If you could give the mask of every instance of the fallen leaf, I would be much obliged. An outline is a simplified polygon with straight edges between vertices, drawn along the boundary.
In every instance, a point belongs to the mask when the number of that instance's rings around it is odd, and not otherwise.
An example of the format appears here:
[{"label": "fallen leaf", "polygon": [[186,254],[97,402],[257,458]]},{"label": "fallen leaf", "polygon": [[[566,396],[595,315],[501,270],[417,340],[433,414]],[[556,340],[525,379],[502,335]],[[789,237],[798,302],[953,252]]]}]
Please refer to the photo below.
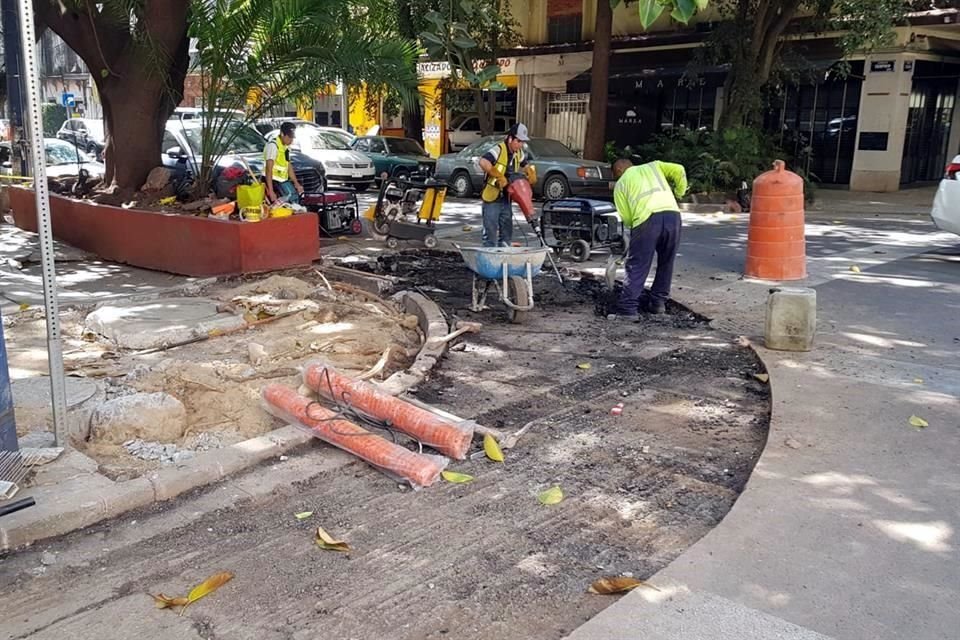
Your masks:
[{"label": "fallen leaf", "polygon": [[336,239],[338,239],[338,241],[346,241],[349,239],[345,236],[340,236]]},{"label": "fallen leaf", "polygon": [[212,575],[203,582],[192,589],[187,597],[187,602],[184,606],[184,610],[191,604],[204,597],[214,592],[228,582],[233,579],[234,575],[232,572],[226,571]]},{"label": "fallen leaf", "polygon": [[463,232],[471,232],[473,229],[473,227],[468,225],[462,227]]},{"label": "fallen leaf", "polygon": [[336,540],[329,535],[321,526],[317,528],[316,544],[323,549],[344,552],[349,552],[351,547],[345,542]]},{"label": "fallen leaf", "polygon": [[577,365],[577,369],[587,370],[591,369],[592,365],[589,363],[581,363]]},{"label": "fallen leaf", "polygon": [[440,475],[448,482],[453,483],[468,483],[474,480],[474,476],[453,471],[443,470]]},{"label": "fallen leaf", "polygon": [[924,379],[922,378],[916,377],[918,378],[914,378],[913,382],[917,384],[922,384],[924,383]]},{"label": "fallen leaf", "polygon": [[769,374],[762,373],[764,374],[754,374],[754,378],[758,380],[763,383],[767,383],[769,380]]},{"label": "fallen leaf", "polygon": [[641,586],[649,588],[657,591],[661,591],[654,586],[631,577],[618,576],[616,577],[605,577],[594,581],[588,590],[589,593],[604,595],[624,593]]},{"label": "fallen leaf", "polygon": [[546,505],[554,505],[559,503],[565,498],[562,490],[559,486],[555,486],[539,494],[538,499],[541,504]]},{"label": "fallen leaf", "polygon": [[156,608],[160,609],[171,608],[180,606],[184,606],[188,604],[188,599],[185,597],[176,597],[176,598],[167,596],[161,593],[156,595],[151,594],[154,599]]},{"label": "fallen leaf", "polygon": [[29,309],[30,305],[27,303],[20,303],[19,306],[19,311],[25,311]]},{"label": "fallen leaf", "polygon": [[862,271],[861,270],[858,265],[853,265],[850,267],[850,271],[855,273],[859,273]]},{"label": "fallen leaf", "polygon": [[483,446],[486,456],[491,460],[498,462],[504,462],[504,455],[497,441],[488,433],[484,435]]},{"label": "fallen leaf", "polygon": [[928,422],[922,418],[914,415],[909,418],[909,424],[917,428],[925,428],[929,426]]},{"label": "fallen leaf", "polygon": [[314,512],[310,511],[306,511],[304,512],[296,513],[294,517],[298,520],[304,520],[312,516]]}]

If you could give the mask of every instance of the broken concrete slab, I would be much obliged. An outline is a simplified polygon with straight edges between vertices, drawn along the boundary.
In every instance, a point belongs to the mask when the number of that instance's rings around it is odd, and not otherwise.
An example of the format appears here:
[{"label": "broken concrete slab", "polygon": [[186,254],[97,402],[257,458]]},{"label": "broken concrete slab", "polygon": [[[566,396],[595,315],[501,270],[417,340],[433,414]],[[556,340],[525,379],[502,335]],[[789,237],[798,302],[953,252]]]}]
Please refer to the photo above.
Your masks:
[{"label": "broken concrete slab", "polygon": [[95,441],[119,444],[135,439],[157,440],[161,442],[172,442],[182,437],[186,426],[186,410],[182,402],[170,395],[162,392],[153,393],[136,393],[112,399],[101,404],[93,411],[90,421],[90,438]]},{"label": "broken concrete slab", "polygon": [[[26,434],[24,438],[30,438],[32,433],[39,434],[20,446],[51,446],[46,444],[52,436],[40,435],[53,432],[52,401],[50,391],[50,378],[45,376],[15,380],[11,383],[18,433]],[[99,382],[86,378],[66,377],[67,416],[66,421],[67,436],[75,440],[86,439],[91,411],[106,397]]]},{"label": "broken concrete slab", "polygon": [[102,305],[86,317],[85,331],[100,336],[121,348],[135,350],[152,349],[185,341],[208,334],[213,330],[226,331],[237,329],[245,325],[243,316],[220,312],[216,301],[204,298],[173,297],[142,301],[124,301]]}]

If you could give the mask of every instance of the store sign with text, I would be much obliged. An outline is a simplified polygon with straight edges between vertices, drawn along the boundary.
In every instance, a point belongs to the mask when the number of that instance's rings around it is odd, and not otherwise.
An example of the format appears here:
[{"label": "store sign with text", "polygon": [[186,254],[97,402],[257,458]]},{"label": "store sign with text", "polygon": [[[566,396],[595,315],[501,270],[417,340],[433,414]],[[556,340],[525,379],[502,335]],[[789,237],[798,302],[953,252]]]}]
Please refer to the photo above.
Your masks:
[{"label": "store sign with text", "polygon": [[[422,78],[434,79],[448,77],[450,73],[451,68],[449,63],[445,61],[431,62],[418,63],[417,68],[418,75]],[[516,58],[501,58],[497,61],[501,70],[501,74],[508,75],[515,73],[516,62]],[[479,71],[486,66],[486,61],[478,61],[474,66],[475,70]]]}]

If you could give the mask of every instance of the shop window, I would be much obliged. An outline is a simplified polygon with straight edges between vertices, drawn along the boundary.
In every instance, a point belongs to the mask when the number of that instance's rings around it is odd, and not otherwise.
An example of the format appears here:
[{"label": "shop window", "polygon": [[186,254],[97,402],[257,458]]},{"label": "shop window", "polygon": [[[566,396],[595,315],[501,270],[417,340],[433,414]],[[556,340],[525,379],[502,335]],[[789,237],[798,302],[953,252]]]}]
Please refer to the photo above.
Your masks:
[{"label": "shop window", "polygon": [[547,8],[547,31],[548,43],[556,44],[582,41],[583,14],[583,0],[549,0]]}]

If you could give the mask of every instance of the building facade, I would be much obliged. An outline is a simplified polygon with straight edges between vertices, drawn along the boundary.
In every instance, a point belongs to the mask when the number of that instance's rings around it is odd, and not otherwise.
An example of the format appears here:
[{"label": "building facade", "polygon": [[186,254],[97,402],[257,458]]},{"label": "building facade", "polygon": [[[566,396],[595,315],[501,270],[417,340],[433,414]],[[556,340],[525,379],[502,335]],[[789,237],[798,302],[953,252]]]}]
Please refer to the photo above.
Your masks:
[{"label": "building facade", "polygon": [[[784,145],[805,145],[808,168],[822,183],[849,186],[851,190],[886,191],[941,178],[946,162],[960,151],[960,109],[955,109],[960,77],[960,9],[942,9],[911,14],[906,24],[895,28],[892,43],[884,49],[846,58],[847,74],[836,73],[839,33],[811,34],[793,29],[786,46],[804,50],[806,80],[784,86],[765,114],[766,129],[782,132]],[[657,133],[678,129],[714,129],[721,114],[726,67],[721,66],[690,72],[692,59],[707,37],[716,13],[703,13],[688,25],[678,25],[665,14],[647,32],[642,29],[635,5],[620,4],[614,12],[606,138],[620,147],[644,143]],[[529,126],[533,135],[559,139],[575,150],[582,149],[589,113],[593,28],[598,0],[510,0],[525,45],[504,55],[501,80],[516,93],[514,116]],[[420,68],[426,102],[424,132],[428,150],[435,154],[445,151],[447,126],[451,117],[435,87],[447,71],[442,63],[423,63]]]}]

